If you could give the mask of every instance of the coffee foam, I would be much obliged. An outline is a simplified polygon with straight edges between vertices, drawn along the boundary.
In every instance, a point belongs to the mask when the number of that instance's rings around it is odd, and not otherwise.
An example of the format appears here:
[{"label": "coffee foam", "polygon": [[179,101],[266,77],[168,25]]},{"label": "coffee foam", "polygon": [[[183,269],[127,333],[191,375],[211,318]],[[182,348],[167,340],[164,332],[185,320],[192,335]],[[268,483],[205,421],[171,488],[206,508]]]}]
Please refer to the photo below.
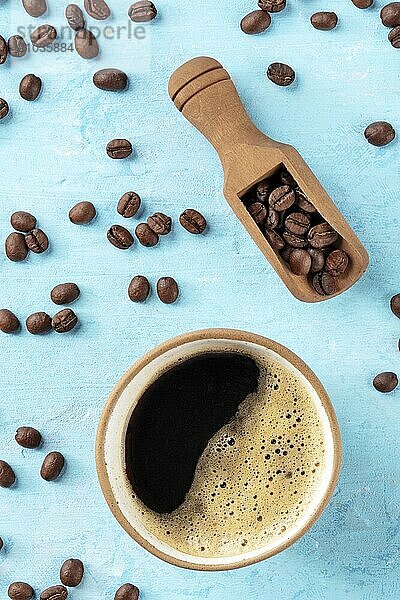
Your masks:
[{"label": "coffee foam", "polygon": [[[258,390],[243,401],[234,419],[217,432],[209,442],[198,463],[193,483],[182,505],[172,513],[160,514],[150,510],[132,493],[132,497],[144,528],[156,539],[181,553],[204,558],[209,557],[219,558],[246,554],[272,544],[280,539],[300,521],[307,517],[316,494],[326,476],[325,461],[325,433],[319,412],[308,388],[289,368],[257,353],[246,351],[256,362],[260,369]],[[163,372],[172,367],[171,363]]]}]

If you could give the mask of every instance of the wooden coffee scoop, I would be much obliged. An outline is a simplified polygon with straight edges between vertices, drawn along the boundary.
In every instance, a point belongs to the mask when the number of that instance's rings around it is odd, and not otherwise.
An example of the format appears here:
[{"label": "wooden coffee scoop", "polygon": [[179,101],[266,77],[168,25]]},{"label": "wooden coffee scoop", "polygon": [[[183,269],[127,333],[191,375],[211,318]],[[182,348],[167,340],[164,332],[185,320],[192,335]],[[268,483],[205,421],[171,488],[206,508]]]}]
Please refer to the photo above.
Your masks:
[{"label": "wooden coffee scoop", "polygon": [[[292,146],[274,141],[257,129],[248,116],[227,71],[214,58],[198,57],[184,64],[175,71],[169,80],[169,95],[178,109],[211,143],[217,151],[224,170],[224,195],[237,216],[293,295],[304,302],[318,302],[339,294],[353,285],[365,271],[368,265],[368,254],[331,199],[300,155]],[[337,246],[347,252],[350,258],[349,266],[345,274],[337,278],[337,292],[329,296],[321,296],[313,288],[307,277],[294,275],[287,264],[271,246],[248,212],[241,199],[247,191],[260,181],[271,176],[282,167],[286,168],[296,181],[298,185],[326,221],[338,232],[342,239]]]}]

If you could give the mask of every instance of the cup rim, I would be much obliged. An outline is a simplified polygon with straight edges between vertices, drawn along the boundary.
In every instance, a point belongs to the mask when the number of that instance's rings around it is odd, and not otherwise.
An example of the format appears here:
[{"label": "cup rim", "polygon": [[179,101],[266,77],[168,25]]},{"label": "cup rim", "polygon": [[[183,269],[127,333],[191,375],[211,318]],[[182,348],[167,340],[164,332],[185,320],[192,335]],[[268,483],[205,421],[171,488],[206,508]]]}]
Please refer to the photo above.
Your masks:
[{"label": "cup rim", "polygon": [[[236,569],[255,564],[273,556],[288,548],[301,538],[315,523],[328,505],[338,481],[342,459],[342,446],[338,421],[331,401],[321,382],[307,364],[289,349],[275,341],[260,335],[241,330],[224,328],[212,328],[194,331],[176,336],[158,345],[138,359],[119,380],[108,397],[99,422],[95,445],[96,468],[101,490],[112,513],[124,530],[143,548],[163,561],[173,565],[191,570],[206,571],[223,571]],[[144,538],[126,518],[119,507],[111,486],[105,458],[105,441],[108,424],[112,413],[121,395],[127,386],[140,371],[154,360],[170,350],[191,342],[221,339],[257,344],[271,350],[288,361],[305,377],[317,394],[326,413],[332,437],[333,449],[333,464],[331,474],[324,494],[319,504],[303,526],[291,537],[269,550],[252,557],[222,564],[201,564],[180,559],[168,554],[157,548]]]}]

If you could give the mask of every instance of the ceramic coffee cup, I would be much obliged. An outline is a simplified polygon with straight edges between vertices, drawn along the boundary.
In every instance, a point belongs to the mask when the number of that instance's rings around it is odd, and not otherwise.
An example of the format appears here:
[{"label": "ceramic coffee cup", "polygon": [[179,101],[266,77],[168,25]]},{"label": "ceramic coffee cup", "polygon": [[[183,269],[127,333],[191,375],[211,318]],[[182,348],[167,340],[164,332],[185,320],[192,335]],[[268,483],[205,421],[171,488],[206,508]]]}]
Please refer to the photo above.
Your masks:
[{"label": "ceramic coffee cup", "polygon": [[[267,338],[247,332],[227,329],[210,329],[188,333],[170,340],[152,350],[134,364],[120,380],[112,392],[104,409],[98,429],[96,445],[96,461],[99,480],[105,498],[113,514],[128,534],[144,548],[158,557],[174,565],[196,570],[228,570],[252,564],[270,557],[287,548],[299,539],[318,519],[329,502],[337,482],[341,461],[341,442],[337,420],[329,397],[317,377],[303,361],[287,348]],[[261,547],[247,552],[234,553],[230,556],[208,557],[182,552],[160,539],[146,528],[141,513],[133,499],[133,491],[125,469],[125,440],[128,424],[144,391],[157,374],[180,359],[209,351],[222,351],[251,352],[282,365],[298,378],[308,391],[322,424],[325,458],[323,475],[306,511],[290,528],[282,528],[282,533]]]}]

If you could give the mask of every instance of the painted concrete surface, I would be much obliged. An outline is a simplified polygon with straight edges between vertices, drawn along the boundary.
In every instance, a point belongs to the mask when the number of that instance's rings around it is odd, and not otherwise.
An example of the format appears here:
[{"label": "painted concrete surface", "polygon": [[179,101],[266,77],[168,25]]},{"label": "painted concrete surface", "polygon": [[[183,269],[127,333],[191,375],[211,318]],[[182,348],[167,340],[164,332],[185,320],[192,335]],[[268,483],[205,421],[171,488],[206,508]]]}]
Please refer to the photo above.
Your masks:
[{"label": "painted concrete surface", "polygon": [[[0,557],[0,597],[5,599],[8,582],[26,579],[38,590],[57,581],[59,565],[67,557],[80,556],[87,566],[85,581],[70,597],[88,600],[113,598],[113,592],[123,581],[133,581],[141,588],[144,600],[316,600],[325,599],[377,600],[400,598],[399,407],[400,391],[384,397],[373,390],[370,381],[378,371],[399,369],[397,344],[400,328],[387,303],[399,289],[400,256],[398,252],[399,142],[381,149],[367,145],[361,132],[370,121],[390,120],[399,131],[399,55],[386,41],[387,30],[379,22],[380,0],[372,10],[360,11],[349,1],[289,0],[287,12],[275,16],[270,30],[259,37],[246,37],[237,26],[242,16],[255,6],[251,1],[207,0],[200,2],[158,0],[159,20],[145,26],[145,39],[128,38],[125,30],[117,40],[100,38],[101,56],[92,62],[83,62],[73,51],[34,53],[0,67],[0,95],[10,102],[12,117],[0,124],[0,236],[5,240],[12,211],[21,209],[33,212],[51,239],[51,251],[16,265],[0,257],[1,279],[0,304],[14,310],[22,319],[35,310],[54,311],[48,291],[60,281],[76,281],[83,293],[75,308],[81,320],[80,329],[68,336],[34,337],[25,332],[0,339],[0,456],[14,466],[18,476],[17,488],[0,492],[0,533],[7,545]],[[339,486],[324,516],[301,541],[281,555],[243,571],[214,574],[187,572],[162,563],[137,546],[119,527],[105,505],[97,482],[93,456],[95,430],[104,402],[117,379],[134,361],[155,344],[184,331],[213,326],[228,326],[251,330],[276,339],[300,354],[318,374],[331,396],[340,421],[344,447],[344,462]],[[223,200],[221,169],[212,148],[176,111],[165,92],[169,75],[184,60],[203,54],[217,57],[230,71],[256,125],[277,139],[293,143],[308,161],[369,250],[372,264],[362,281],[344,295],[319,305],[303,305],[290,296]],[[198,207],[211,224],[207,235],[195,237],[178,228],[155,248],[135,247],[127,252],[119,252],[104,239],[108,226],[123,221],[114,211],[118,197],[131,188],[144,198],[143,218],[159,209],[176,218],[185,207]],[[131,277],[139,272],[148,276],[153,284],[162,275],[174,275],[182,289],[181,301],[173,306],[163,306],[154,296],[143,306],[130,303],[125,292]],[[3,1],[1,7],[1,32],[6,38],[20,27],[47,22],[62,26],[64,3],[51,2],[49,16],[36,20],[26,16],[19,2]],[[114,95],[96,90],[90,81],[93,71],[110,65],[127,70],[130,77],[130,90]],[[52,485],[37,476],[45,452],[55,449],[64,452],[69,465],[64,477]],[[287,90],[275,87],[264,76],[269,63],[277,60],[291,64],[297,72],[297,83]],[[46,443],[40,451],[24,451],[13,442],[14,429],[23,424],[38,426]],[[70,225],[66,214],[74,203],[86,199],[96,203],[99,218],[87,228]],[[44,89],[39,101],[29,104],[18,97],[18,80],[29,71],[43,77]],[[137,154],[128,161],[111,161],[104,152],[105,143],[114,136],[131,138]],[[310,28],[309,15],[319,9],[336,10],[341,21],[336,31],[320,32]],[[112,1],[112,26],[127,26],[127,3]]]}]

